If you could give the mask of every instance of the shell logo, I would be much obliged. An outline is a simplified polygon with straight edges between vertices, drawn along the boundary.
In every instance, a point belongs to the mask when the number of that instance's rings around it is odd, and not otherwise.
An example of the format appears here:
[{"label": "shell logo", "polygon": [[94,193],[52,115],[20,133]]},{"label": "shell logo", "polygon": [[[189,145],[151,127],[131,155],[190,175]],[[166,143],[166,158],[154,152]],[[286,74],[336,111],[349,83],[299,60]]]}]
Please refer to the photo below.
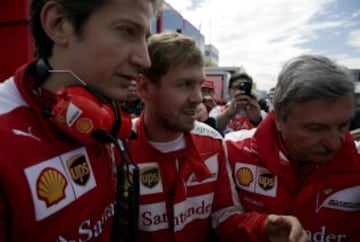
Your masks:
[{"label": "shell logo", "polygon": [[77,124],[77,128],[80,132],[87,133],[92,130],[94,126],[91,120],[87,118],[82,118],[78,120]]},{"label": "shell logo", "polygon": [[65,189],[67,185],[67,182],[63,174],[62,174],[57,170],[53,168],[45,168],[40,174],[37,180],[37,193],[38,197],[46,203],[47,207],[49,207],[55,204],[65,198]]},{"label": "shell logo", "polygon": [[239,169],[236,174],[236,177],[240,185],[247,186],[249,186],[253,181],[254,177],[250,169],[246,167],[243,167]]}]

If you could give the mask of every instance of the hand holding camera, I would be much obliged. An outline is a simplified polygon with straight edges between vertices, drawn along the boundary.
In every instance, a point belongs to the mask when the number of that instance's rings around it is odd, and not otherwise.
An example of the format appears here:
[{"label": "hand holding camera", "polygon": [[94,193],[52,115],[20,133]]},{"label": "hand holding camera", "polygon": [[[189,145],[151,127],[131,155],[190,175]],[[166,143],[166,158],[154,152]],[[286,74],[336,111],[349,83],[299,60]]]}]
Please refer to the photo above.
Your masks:
[{"label": "hand holding camera", "polygon": [[239,90],[244,91],[244,94],[248,96],[252,95],[251,94],[252,85],[252,81],[250,80],[243,80],[245,81],[241,81],[239,84]]},{"label": "hand holding camera", "polygon": [[229,113],[235,114],[242,110],[244,110],[251,121],[252,120],[261,120],[261,117],[260,108],[256,98],[252,93],[251,91],[252,87],[252,81],[247,79],[246,80],[242,80],[238,85],[238,90],[241,91],[236,93],[234,98],[230,107]]}]

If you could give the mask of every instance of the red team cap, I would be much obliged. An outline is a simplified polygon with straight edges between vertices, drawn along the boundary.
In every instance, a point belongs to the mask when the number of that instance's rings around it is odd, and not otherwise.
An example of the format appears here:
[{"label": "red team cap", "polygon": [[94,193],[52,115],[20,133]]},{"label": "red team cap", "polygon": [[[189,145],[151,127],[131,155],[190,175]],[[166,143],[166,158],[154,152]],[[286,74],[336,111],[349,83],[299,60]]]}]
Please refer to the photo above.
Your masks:
[{"label": "red team cap", "polygon": [[202,87],[213,89],[215,89],[214,82],[211,80],[205,80],[202,85]]}]

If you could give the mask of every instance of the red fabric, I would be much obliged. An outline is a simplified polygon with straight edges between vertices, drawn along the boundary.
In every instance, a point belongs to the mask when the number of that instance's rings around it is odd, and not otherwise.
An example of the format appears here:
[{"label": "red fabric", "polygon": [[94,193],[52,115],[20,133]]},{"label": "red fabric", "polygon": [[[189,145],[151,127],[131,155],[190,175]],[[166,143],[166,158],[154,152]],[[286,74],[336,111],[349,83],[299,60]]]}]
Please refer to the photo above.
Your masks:
[{"label": "red fabric", "polygon": [[[227,126],[228,132],[232,131],[236,131],[246,129],[251,129],[255,127],[250,121],[250,120],[244,111],[240,111],[242,112],[237,113],[229,122]],[[224,111],[227,107],[228,106],[224,105],[219,109],[222,111]]]},{"label": "red fabric", "polygon": [[[28,62],[34,58],[34,42],[30,31],[29,16],[29,1],[25,0],[19,0],[15,1],[11,0],[1,0],[0,17],[0,32],[1,40],[0,51],[1,55],[0,62],[0,82],[11,76],[18,67],[24,63]],[[21,40],[19,41],[13,41],[15,40]]]}]

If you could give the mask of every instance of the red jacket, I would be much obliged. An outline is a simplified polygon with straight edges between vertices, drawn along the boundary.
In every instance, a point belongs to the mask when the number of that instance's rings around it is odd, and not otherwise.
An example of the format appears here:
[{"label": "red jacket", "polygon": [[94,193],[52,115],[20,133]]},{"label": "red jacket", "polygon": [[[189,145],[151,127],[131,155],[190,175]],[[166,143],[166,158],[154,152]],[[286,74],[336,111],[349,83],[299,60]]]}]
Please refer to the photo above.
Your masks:
[{"label": "red jacket", "polygon": [[262,122],[255,132],[248,132],[241,140],[235,141],[226,140],[232,172],[235,179],[240,199],[246,210],[267,213],[290,214],[298,218],[307,232],[311,241],[318,242],[339,241],[360,242],[360,162],[359,155],[355,147],[354,142],[349,133],[346,136],[346,140],[331,163],[322,166],[308,165],[301,169],[294,169],[286,157],[286,151],[281,147],[280,138],[275,126],[272,114]]},{"label": "red jacket", "polygon": [[63,241],[110,241],[114,208],[116,175],[113,171],[114,163],[111,157],[111,152],[106,146],[99,144],[84,146],[58,131],[49,120],[43,116],[39,98],[33,93],[34,79],[28,66],[24,66],[16,72],[14,78],[10,78],[0,85],[0,241],[32,241],[36,242]]},{"label": "red jacket", "polygon": [[180,150],[163,153],[154,148],[147,140],[144,130],[143,116],[136,120],[135,128],[138,135],[137,139],[129,141],[134,161],[140,166],[140,205],[138,242],[170,241],[175,242],[205,242],[208,230],[211,224],[217,230],[219,237],[222,241],[264,241],[264,225],[265,215],[259,215],[242,213],[242,208],[237,200],[233,182],[230,175],[224,152],[224,146],[221,135],[208,126],[200,122],[196,122],[195,127],[192,131],[184,134],[186,147]]}]

